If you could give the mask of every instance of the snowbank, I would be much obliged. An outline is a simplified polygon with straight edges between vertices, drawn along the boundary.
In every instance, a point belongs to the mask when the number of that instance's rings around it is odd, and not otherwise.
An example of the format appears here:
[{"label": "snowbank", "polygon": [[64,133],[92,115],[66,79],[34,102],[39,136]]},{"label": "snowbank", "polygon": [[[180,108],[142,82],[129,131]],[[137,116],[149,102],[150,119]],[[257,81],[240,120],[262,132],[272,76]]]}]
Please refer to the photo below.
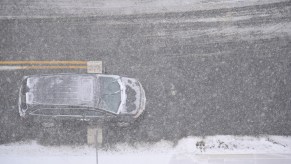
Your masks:
[{"label": "snowbank", "polygon": [[[207,137],[189,137],[182,139],[175,146],[172,142],[166,141],[161,141],[154,144],[140,143],[130,147],[128,144],[119,144],[112,150],[107,151],[103,150],[99,150],[99,163],[125,163],[130,164],[137,163],[157,163],[161,164],[166,163],[178,163],[187,160],[192,162],[198,159],[210,159],[212,155],[222,155],[229,154],[236,155],[236,159],[240,155],[249,155],[256,154],[271,155],[280,154],[280,158],[291,160],[291,137],[277,136],[263,136],[259,137],[239,136],[209,136]],[[80,163],[95,163],[96,159],[96,155],[95,148],[87,146],[42,146],[33,141],[28,142],[23,142],[4,145],[0,145],[0,160],[2,164],[15,164],[27,164],[52,163],[56,164],[61,163],[71,164]],[[255,156],[249,156],[249,158],[253,158]],[[274,158],[274,156],[270,156],[269,158]]]}]

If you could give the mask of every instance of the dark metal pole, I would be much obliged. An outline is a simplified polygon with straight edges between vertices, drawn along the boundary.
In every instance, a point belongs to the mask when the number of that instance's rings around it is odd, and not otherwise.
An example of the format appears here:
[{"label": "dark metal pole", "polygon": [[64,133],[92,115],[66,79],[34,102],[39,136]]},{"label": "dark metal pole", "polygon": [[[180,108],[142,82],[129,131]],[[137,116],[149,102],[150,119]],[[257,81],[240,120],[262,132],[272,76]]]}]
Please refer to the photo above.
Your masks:
[{"label": "dark metal pole", "polygon": [[98,164],[98,128],[96,128],[95,138],[95,142],[96,154],[96,164]]}]

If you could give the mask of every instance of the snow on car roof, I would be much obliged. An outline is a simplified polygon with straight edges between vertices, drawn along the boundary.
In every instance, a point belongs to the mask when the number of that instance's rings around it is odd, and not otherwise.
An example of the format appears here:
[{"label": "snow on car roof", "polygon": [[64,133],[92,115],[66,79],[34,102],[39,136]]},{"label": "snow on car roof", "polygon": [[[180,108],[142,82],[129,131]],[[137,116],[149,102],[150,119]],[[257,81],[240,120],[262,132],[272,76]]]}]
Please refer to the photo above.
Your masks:
[{"label": "snow on car roof", "polygon": [[95,76],[73,75],[50,75],[48,76],[32,76],[27,79],[27,86],[29,90],[26,94],[26,103],[29,104],[55,105],[64,105],[79,106],[83,106],[94,107],[94,100],[96,100],[96,96],[97,90]]}]

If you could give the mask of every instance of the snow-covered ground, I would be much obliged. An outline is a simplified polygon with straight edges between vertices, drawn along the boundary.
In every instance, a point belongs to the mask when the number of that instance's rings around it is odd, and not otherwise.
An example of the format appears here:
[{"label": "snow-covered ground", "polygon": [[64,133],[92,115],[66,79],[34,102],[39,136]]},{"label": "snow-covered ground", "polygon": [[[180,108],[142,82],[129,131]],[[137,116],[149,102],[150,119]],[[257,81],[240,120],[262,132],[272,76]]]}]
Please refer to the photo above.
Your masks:
[{"label": "snow-covered ground", "polygon": [[[137,163],[141,164],[146,163],[170,164],[179,163],[208,163],[214,159],[228,161],[243,160],[247,161],[256,160],[256,163],[264,162],[277,159],[284,162],[291,162],[291,137],[279,136],[262,136],[258,137],[240,136],[210,136],[206,137],[188,137],[180,140],[177,144],[167,141],[161,141],[155,144],[141,143],[135,145],[119,144],[110,150],[99,150],[99,163],[125,163],[129,164]],[[52,163],[56,164],[61,163],[71,164],[84,163],[96,163],[96,152],[94,147],[84,146],[42,146],[33,141],[28,142],[21,142],[4,145],[0,145],[0,164],[27,164]]]},{"label": "snow-covered ground", "polygon": [[194,11],[205,10],[209,10],[225,8],[231,8],[248,6],[259,5],[282,2],[286,2],[288,0],[121,0],[87,0],[83,1],[67,0],[50,1],[44,0],[31,1],[27,3],[23,2],[17,3],[9,0],[5,0],[1,2],[2,8],[0,11],[0,19],[15,18],[38,18],[51,17],[74,16],[90,16],[113,15],[149,14],[157,13],[180,12]]}]

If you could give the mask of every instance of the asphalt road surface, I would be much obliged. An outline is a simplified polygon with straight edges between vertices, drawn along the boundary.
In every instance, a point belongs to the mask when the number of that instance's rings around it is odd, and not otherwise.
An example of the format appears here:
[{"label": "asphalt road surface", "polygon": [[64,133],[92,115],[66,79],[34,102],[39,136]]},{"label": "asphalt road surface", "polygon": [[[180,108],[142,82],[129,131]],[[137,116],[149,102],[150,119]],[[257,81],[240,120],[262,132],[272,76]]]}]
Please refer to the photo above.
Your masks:
[{"label": "asphalt road surface", "polygon": [[[147,98],[146,113],[137,123],[128,128],[114,129],[114,133],[109,133],[107,137],[108,142],[157,141],[161,139],[176,141],[181,138],[192,135],[261,135],[265,134],[276,135],[291,135],[291,11],[291,2],[282,2],[249,6],[196,11],[106,16],[23,18],[0,19],[0,60],[101,60],[106,68],[106,73],[138,78],[145,88]],[[41,129],[37,128],[30,129],[21,125],[17,107],[18,87],[23,75],[64,72],[74,72],[85,73],[84,70],[20,70],[18,71],[0,71],[0,143],[10,142],[30,138],[37,138]],[[84,131],[78,123],[74,128],[64,125],[65,133],[72,142],[77,143],[84,142]]]}]

